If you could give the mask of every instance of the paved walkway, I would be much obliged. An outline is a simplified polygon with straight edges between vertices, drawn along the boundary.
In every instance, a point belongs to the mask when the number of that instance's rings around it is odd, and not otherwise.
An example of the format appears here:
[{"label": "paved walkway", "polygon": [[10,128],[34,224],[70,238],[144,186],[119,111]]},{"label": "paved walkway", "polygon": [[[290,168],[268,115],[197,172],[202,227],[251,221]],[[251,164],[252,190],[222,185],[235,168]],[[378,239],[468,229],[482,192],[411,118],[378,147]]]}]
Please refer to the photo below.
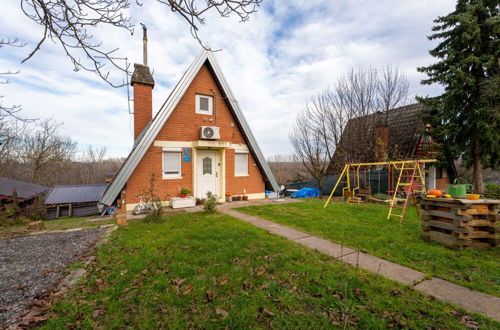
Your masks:
[{"label": "paved walkway", "polygon": [[471,312],[477,312],[500,322],[500,298],[470,289],[435,277],[425,281],[426,274],[404,266],[367,254],[329,241],[310,234],[257,217],[245,214],[232,209],[233,205],[225,205],[218,209],[224,213],[267,230],[272,233],[285,237],[293,241],[334,257],[339,260],[381,275],[397,282],[411,286],[416,289],[443,301],[457,305]]}]

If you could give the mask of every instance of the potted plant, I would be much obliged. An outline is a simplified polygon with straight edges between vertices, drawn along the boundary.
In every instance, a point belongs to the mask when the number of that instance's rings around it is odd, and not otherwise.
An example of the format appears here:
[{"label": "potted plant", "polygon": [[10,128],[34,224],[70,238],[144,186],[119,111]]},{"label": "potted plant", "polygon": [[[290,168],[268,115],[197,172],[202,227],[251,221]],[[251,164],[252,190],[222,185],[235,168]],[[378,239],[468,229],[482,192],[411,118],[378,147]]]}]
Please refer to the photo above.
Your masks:
[{"label": "potted plant", "polygon": [[231,202],[232,200],[232,194],[231,192],[227,192],[226,195],[226,202]]},{"label": "potted plant", "polygon": [[182,198],[186,198],[187,196],[187,195],[191,194],[191,191],[187,190],[189,189],[183,188],[180,191],[180,197]]},{"label": "potted plant", "polygon": [[243,202],[244,201],[247,201],[248,200],[248,196],[246,194],[246,189],[244,189],[244,193],[242,197]]}]

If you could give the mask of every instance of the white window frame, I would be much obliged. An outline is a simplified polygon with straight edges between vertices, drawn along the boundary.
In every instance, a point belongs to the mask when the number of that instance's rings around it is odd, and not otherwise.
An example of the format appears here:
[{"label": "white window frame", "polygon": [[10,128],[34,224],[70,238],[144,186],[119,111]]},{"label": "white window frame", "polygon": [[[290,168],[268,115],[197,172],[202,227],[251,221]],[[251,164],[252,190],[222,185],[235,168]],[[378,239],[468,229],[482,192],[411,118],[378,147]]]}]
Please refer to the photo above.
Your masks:
[{"label": "white window frame", "polygon": [[[165,179],[177,179],[182,178],[182,148],[162,148],[162,178]],[[179,173],[177,174],[169,174],[165,173],[166,168],[165,155],[167,153],[178,154],[179,168]]]},{"label": "white window frame", "polygon": [[[235,176],[238,177],[242,177],[249,176],[249,156],[248,150],[235,150],[234,166],[235,172]],[[236,160],[238,155],[245,156],[246,156],[246,173],[238,173],[237,162]]]},{"label": "white window frame", "polygon": [[[201,94],[196,94],[196,99],[195,103],[196,103],[195,110],[197,114],[209,115],[213,115],[213,96],[209,95]],[[209,111],[205,111],[200,109],[200,98],[203,98],[201,97],[208,98],[209,102],[208,105],[209,107]]]}]

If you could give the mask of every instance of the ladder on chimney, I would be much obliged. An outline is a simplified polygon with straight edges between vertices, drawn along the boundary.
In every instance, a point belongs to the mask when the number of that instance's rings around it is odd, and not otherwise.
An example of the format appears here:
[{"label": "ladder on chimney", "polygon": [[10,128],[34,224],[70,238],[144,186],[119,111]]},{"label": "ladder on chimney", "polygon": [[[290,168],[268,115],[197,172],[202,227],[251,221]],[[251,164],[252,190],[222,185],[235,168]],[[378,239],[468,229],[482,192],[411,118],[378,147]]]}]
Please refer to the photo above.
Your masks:
[{"label": "ladder on chimney", "polygon": [[[399,217],[400,225],[403,221],[404,215],[407,207],[410,195],[411,195],[418,215],[419,213],[419,206],[417,203],[416,193],[426,193],[424,181],[420,165],[418,160],[402,163],[400,168],[395,167],[399,171],[398,180],[389,205],[390,209],[387,218],[388,221],[392,215],[394,217]],[[404,198],[398,198],[398,193],[404,195]],[[398,202],[403,202],[402,206],[398,206]]]}]

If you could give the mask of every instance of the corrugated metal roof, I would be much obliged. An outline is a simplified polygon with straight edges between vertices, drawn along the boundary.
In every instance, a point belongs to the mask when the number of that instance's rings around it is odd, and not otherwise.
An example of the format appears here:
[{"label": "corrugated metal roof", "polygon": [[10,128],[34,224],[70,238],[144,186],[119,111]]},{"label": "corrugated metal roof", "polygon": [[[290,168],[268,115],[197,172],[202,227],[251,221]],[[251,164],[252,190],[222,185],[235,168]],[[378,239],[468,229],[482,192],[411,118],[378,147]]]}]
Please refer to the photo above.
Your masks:
[{"label": "corrugated metal roof", "polygon": [[102,196],[107,186],[106,182],[101,184],[70,185],[58,185],[53,187],[49,192],[45,200],[45,205],[54,204],[80,203],[89,202],[95,202],[97,203]]},{"label": "corrugated metal roof", "polygon": [[8,196],[12,196],[13,190],[15,189],[19,198],[25,199],[49,190],[49,188],[42,186],[21,181],[9,179],[8,178],[0,177],[0,195]]},{"label": "corrugated metal roof", "polygon": [[111,184],[108,188],[100,201],[102,205],[111,205],[122,189],[149,147],[153,142],[159,132],[164,125],[198,72],[205,63],[209,64],[213,70],[216,79],[220,84],[237,119],[242,128],[243,134],[246,138],[250,149],[254,155],[267,180],[268,185],[277,192],[279,189],[278,185],[263,155],[235,98],[212,52],[202,50],[199,54],[170,94],[158,113],[155,116],[148,129],[141,132],[141,136],[137,140],[132,151]]}]

